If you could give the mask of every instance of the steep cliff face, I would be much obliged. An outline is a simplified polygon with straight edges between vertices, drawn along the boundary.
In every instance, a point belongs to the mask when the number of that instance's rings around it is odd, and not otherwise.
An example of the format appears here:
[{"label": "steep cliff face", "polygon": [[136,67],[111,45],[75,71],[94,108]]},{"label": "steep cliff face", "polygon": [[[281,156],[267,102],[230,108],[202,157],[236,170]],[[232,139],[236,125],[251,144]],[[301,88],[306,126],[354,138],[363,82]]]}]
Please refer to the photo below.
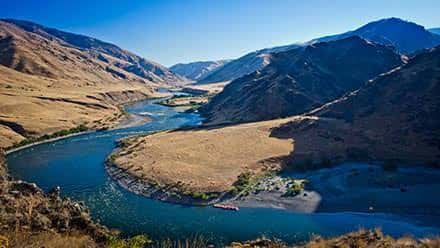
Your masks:
[{"label": "steep cliff face", "polygon": [[244,122],[266,120],[300,114],[319,106],[361,86],[368,80],[403,63],[401,56],[388,47],[371,43],[358,37],[354,36],[342,40],[319,43],[305,47],[277,53],[272,55],[272,63],[263,69],[233,81],[229,84],[205,106],[200,110],[207,119],[207,123],[212,124]]},{"label": "steep cliff face", "polygon": [[408,63],[373,80],[364,86],[346,96],[325,105],[307,114],[309,120],[294,121],[273,130],[272,135],[279,137],[287,137],[295,139],[295,150],[291,157],[295,160],[310,160],[318,162],[323,159],[337,160],[393,160],[416,164],[439,166],[440,160],[440,48],[438,47],[429,51],[422,53],[409,61]]}]

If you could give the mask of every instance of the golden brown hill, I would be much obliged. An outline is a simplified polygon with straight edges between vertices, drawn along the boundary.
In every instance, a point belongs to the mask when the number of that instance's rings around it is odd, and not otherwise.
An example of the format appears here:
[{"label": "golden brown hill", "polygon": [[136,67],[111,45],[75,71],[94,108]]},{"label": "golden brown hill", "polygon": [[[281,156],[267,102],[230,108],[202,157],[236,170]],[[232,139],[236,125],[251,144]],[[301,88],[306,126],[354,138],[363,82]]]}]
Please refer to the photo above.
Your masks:
[{"label": "golden brown hill", "polygon": [[[88,37],[67,33],[28,22],[11,20],[0,20],[0,147],[9,147],[27,138],[32,138],[83,125],[93,128],[102,128],[113,124],[123,116],[118,105],[124,103],[144,99],[154,94],[154,88],[161,85],[168,80],[180,79],[166,69],[161,66],[145,60],[114,45]],[[143,67],[133,72],[127,67],[136,68]]]}]

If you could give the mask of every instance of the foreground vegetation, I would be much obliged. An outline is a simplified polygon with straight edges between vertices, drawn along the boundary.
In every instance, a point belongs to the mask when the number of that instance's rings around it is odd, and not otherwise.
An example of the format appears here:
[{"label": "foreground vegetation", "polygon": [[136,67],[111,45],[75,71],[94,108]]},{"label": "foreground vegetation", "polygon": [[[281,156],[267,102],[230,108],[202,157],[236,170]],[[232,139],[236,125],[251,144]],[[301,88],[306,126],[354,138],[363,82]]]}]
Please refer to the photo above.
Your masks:
[{"label": "foreground vegetation", "polygon": [[327,239],[318,236],[312,237],[311,241],[301,244],[293,245],[289,245],[279,240],[262,238],[255,240],[242,243],[236,242],[232,243],[228,248],[246,248],[250,247],[269,248],[334,248],[338,247],[357,248],[435,248],[440,247],[440,238],[424,239],[418,240],[408,236],[395,239],[392,237],[384,234],[378,229],[374,230],[361,230],[343,235],[338,237]]},{"label": "foreground vegetation", "polygon": [[0,247],[46,247],[51,248],[60,247],[95,247],[118,248],[205,248],[209,247],[244,248],[334,248],[338,247],[357,248],[436,248],[440,247],[440,238],[437,237],[433,238],[415,239],[409,236],[405,236],[397,239],[384,234],[379,229],[375,230],[361,230],[336,237],[327,239],[319,236],[314,236],[307,242],[296,244],[287,244],[280,240],[276,239],[269,239],[264,237],[249,241],[241,242],[233,242],[226,246],[216,246],[212,244],[206,239],[201,236],[197,236],[181,240],[174,240],[168,239],[157,241],[150,240],[147,236],[141,235],[126,239],[111,237],[107,242],[101,243],[96,243],[92,240],[86,237],[80,236],[68,236],[55,233],[42,233],[31,235],[27,233],[17,233],[7,237],[0,234]]},{"label": "foreground vegetation", "polygon": [[51,134],[47,134],[39,137],[32,137],[24,139],[18,143],[15,144],[7,148],[7,150],[13,149],[27,145],[34,143],[43,141],[56,138],[65,136],[73,134],[87,131],[89,128],[82,124],[76,127],[69,129],[62,130]]}]

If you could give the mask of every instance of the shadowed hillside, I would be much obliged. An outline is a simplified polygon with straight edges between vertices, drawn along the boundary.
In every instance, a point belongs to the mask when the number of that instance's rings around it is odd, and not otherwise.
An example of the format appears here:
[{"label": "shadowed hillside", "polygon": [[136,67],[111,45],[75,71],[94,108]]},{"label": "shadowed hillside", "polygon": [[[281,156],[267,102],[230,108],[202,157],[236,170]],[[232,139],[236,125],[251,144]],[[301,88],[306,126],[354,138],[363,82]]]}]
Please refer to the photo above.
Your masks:
[{"label": "shadowed hillside", "polygon": [[272,54],[272,63],[263,69],[233,81],[228,85],[205,106],[201,110],[202,114],[207,117],[207,124],[232,123],[265,120],[299,114],[310,110],[338,97],[363,85],[366,81],[403,63],[401,56],[394,52],[391,48],[376,44],[370,43],[358,37],[354,36],[342,40],[325,43],[320,43],[279,53]]},{"label": "shadowed hillside", "polygon": [[307,114],[309,120],[293,121],[273,130],[272,136],[293,138],[295,142],[295,149],[292,158],[297,161],[305,161],[318,163],[324,159],[333,161],[352,160],[364,160],[401,161],[418,164],[422,163],[435,166],[439,166],[440,156],[440,56],[440,48],[438,47],[427,52],[420,54],[401,67],[383,75],[350,94],[313,111]]}]

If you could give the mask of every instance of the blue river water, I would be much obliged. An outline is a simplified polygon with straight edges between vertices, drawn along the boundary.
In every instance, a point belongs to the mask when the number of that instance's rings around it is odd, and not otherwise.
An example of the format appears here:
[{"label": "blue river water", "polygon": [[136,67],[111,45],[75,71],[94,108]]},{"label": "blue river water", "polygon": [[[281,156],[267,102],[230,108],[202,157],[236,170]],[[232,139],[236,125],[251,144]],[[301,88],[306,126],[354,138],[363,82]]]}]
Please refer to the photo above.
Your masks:
[{"label": "blue river water", "polygon": [[385,233],[397,236],[408,234],[419,237],[440,234],[440,216],[406,216],[383,213],[362,213],[348,212],[301,214],[282,210],[271,209],[243,208],[239,212],[228,211],[207,207],[196,207],[171,204],[149,199],[129,192],[117,185],[107,174],[104,167],[105,160],[116,146],[116,141],[127,136],[187,126],[200,125],[201,117],[194,113],[181,113],[172,108],[154,104],[159,100],[147,100],[126,106],[126,111],[151,117],[152,121],[140,126],[88,133],[48,143],[38,145],[9,154],[7,158],[10,172],[13,177],[36,183],[44,190],[48,190],[55,186],[60,186],[62,195],[77,200],[84,201],[94,219],[109,227],[118,229],[125,235],[146,234],[156,239],[168,238],[179,239],[196,235],[202,235],[206,238],[222,243],[227,243],[231,241],[252,239],[263,235],[282,239],[289,243],[307,240],[314,234],[332,236],[363,228],[371,228],[380,227]]}]

